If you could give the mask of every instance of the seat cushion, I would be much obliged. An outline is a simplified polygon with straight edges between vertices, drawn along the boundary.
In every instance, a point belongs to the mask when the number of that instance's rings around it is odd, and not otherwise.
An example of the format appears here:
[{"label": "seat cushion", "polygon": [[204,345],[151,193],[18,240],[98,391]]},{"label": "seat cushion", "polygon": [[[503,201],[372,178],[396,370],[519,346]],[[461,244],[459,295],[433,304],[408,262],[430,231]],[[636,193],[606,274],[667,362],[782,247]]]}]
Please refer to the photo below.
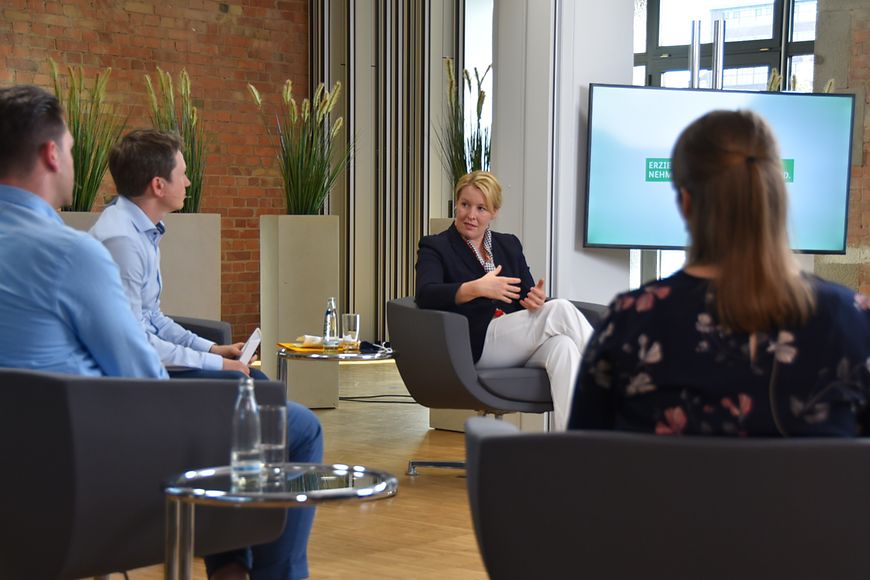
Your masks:
[{"label": "seat cushion", "polygon": [[488,390],[495,395],[502,398],[519,401],[535,403],[547,403],[552,402],[548,377],[544,369],[523,367],[478,370],[478,380]]}]

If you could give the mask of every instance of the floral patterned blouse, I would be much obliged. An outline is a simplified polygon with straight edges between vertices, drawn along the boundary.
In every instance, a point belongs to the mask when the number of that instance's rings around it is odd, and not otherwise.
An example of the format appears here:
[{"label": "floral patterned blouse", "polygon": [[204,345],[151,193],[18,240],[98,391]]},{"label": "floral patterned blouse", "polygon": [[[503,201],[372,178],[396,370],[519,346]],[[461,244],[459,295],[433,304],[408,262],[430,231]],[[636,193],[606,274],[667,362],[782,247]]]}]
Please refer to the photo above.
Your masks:
[{"label": "floral patterned blouse", "polygon": [[744,436],[852,436],[870,433],[870,300],[844,287],[811,277],[817,304],[811,319],[801,328],[782,328],[767,334],[755,333],[755,357],[751,356],[750,335],[731,332],[719,325],[710,282],[679,271],[671,277],[615,297],[585,352],[571,411],[569,429],[613,429],[669,435],[690,434]]}]

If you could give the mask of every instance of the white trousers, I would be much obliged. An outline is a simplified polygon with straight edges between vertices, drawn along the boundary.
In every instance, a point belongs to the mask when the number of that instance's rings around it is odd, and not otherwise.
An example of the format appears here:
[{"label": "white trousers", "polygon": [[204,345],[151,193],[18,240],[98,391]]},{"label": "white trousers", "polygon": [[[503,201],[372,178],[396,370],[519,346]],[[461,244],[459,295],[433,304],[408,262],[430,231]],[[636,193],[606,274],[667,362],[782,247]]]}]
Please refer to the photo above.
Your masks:
[{"label": "white trousers", "polygon": [[484,369],[522,366],[544,368],[549,378],[554,407],[555,431],[565,430],[574,389],[583,351],[593,332],[591,325],[572,303],[562,298],[547,301],[542,308],[535,312],[523,310],[494,319],[489,324],[481,357],[475,368]]}]

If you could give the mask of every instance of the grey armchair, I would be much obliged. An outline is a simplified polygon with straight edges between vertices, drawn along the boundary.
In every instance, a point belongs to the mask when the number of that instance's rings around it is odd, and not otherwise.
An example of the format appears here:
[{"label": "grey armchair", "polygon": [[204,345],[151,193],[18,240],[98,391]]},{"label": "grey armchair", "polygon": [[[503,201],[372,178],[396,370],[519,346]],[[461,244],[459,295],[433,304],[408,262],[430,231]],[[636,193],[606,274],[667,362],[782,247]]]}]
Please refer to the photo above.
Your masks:
[{"label": "grey armchair", "polygon": [[[391,343],[399,372],[410,393],[418,403],[429,408],[446,409],[467,409],[498,416],[508,412],[542,413],[553,409],[548,377],[543,369],[523,367],[477,370],[472,357],[467,318],[455,313],[417,308],[413,297],[405,297],[387,302],[387,317]],[[417,466],[463,468],[465,462],[410,460],[407,474],[416,475]],[[604,307],[588,303],[575,303],[594,327],[599,320]]]},{"label": "grey armchair", "polygon": [[182,316],[169,316],[179,325],[199,336],[220,345],[232,343],[232,328],[230,324],[224,321]]},{"label": "grey armchair", "polygon": [[[195,380],[172,381],[78,377],[23,370],[0,369],[0,438],[5,466],[0,483],[0,567],[3,577],[37,579],[82,578],[159,563],[164,559],[164,500],[161,485],[167,477],[190,469],[226,464],[229,460],[232,413],[237,390],[235,381]],[[264,512],[208,508],[197,512],[197,554],[212,553],[273,540],[283,531],[285,512],[277,509]],[[282,404],[286,395],[281,382],[258,382],[255,393],[260,403]]]},{"label": "grey armchair", "polygon": [[863,439],[743,439],[688,437],[662,437],[614,432],[518,433],[512,425],[486,418],[471,418],[466,425],[468,491],[475,530],[486,569],[493,580],[552,578],[622,579],[627,578],[791,580],[816,578],[863,579],[870,576],[870,441]]}]

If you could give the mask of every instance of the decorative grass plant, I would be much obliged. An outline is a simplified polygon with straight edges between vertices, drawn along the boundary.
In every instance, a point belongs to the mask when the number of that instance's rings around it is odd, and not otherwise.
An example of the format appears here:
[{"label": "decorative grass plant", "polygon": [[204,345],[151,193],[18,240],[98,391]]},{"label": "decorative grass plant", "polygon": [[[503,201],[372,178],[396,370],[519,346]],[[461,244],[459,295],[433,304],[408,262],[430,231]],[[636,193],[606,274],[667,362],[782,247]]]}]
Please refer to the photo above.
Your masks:
[{"label": "decorative grass plant", "polygon": [[145,80],[152,124],[158,130],[175,133],[181,137],[183,143],[182,151],[187,167],[187,176],[191,183],[187,190],[187,196],[180,213],[198,213],[201,201],[206,155],[206,137],[198,115],[197,107],[193,105],[190,78],[185,68],[181,71],[178,88],[179,103],[177,109],[171,74],[157,66],[160,96],[159,97],[149,74],[145,76]]},{"label": "decorative grass plant", "polygon": [[120,137],[126,124],[126,118],[117,115],[113,106],[105,101],[106,88],[111,72],[111,68],[107,68],[96,76],[93,89],[89,90],[84,86],[83,67],[68,66],[69,79],[68,86],[64,91],[57,65],[54,60],[50,60],[51,70],[55,93],[65,109],[68,126],[74,142],[72,150],[75,175],[72,205],[62,208],[69,211],[90,211],[98,193],[107,169],[109,152]]},{"label": "decorative grass plant", "polygon": [[[766,88],[767,92],[778,92],[783,90],[783,78],[776,67],[771,69]],[[792,74],[791,79],[790,90],[796,92],[805,92],[799,87],[797,75]],[[833,92],[835,82],[833,78],[830,78],[825,84],[822,90],[822,93],[829,93]]]},{"label": "decorative grass plant", "polygon": [[248,85],[251,95],[261,114],[266,131],[274,141],[281,174],[288,215],[313,215],[321,213],[326,198],[338,178],[350,162],[352,147],[338,137],[343,125],[343,118],[338,116],[329,127],[330,116],[341,93],[341,83],[336,83],[330,92],[322,84],[316,89],[313,100],[303,99],[301,109],[294,98],[292,81],[287,80],[283,87],[281,108],[274,114],[274,120],[266,113],[261,95],[253,85]]},{"label": "decorative grass plant", "polygon": [[[443,164],[454,185],[464,174],[477,170],[490,170],[491,136],[489,129],[481,128],[481,120],[486,94],[482,89],[483,82],[491,69],[491,64],[486,68],[482,76],[476,67],[474,73],[476,84],[476,96],[472,88],[471,76],[467,70],[463,70],[462,82],[457,86],[453,59],[446,59],[446,66],[448,78],[447,95],[447,105],[441,129],[436,132]],[[467,125],[462,95],[466,90],[468,98],[476,97],[476,112],[475,119]]]}]

